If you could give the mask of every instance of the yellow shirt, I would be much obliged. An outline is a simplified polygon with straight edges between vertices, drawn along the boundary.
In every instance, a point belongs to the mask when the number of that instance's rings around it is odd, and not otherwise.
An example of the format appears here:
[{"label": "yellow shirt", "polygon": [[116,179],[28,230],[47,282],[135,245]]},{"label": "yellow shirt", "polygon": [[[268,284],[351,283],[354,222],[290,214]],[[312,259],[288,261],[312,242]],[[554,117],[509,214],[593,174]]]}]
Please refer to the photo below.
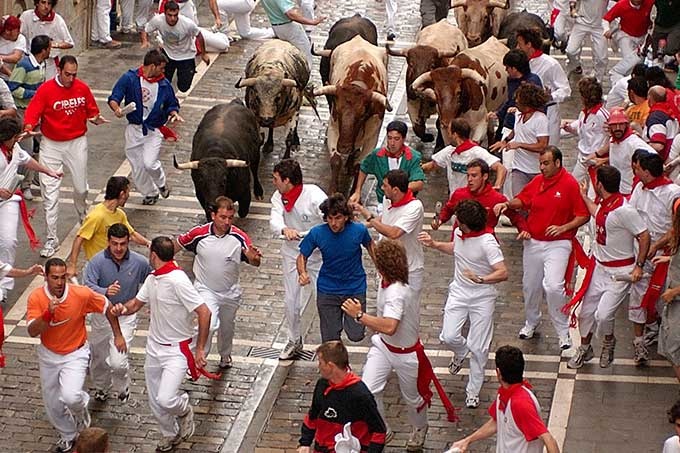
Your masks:
[{"label": "yellow shirt", "polygon": [[645,101],[638,105],[633,105],[626,110],[626,114],[632,123],[636,123],[644,127],[645,124],[650,112],[650,108],[647,101]]},{"label": "yellow shirt", "polygon": [[132,235],[134,230],[129,223],[125,212],[119,208],[112,212],[102,202],[93,208],[86,216],[77,234],[84,239],[83,246],[87,260],[91,260],[94,255],[103,250],[108,246],[107,232],[109,227],[114,224],[119,223],[126,225]]}]

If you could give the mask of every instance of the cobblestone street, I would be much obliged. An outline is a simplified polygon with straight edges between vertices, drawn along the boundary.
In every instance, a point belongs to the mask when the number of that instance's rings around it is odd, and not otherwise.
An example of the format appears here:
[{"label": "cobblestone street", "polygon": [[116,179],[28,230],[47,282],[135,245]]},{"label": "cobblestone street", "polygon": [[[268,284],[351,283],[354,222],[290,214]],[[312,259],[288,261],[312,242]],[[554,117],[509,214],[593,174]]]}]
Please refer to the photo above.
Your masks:
[{"label": "cobblestone street", "polygon": [[[243,303],[237,315],[233,367],[217,381],[184,382],[196,414],[196,434],[175,451],[210,452],[295,452],[303,418],[309,406],[318,374],[313,354],[294,362],[278,362],[278,352],[286,341],[279,242],[269,231],[269,199],[274,189],[269,175],[284,150],[282,132],[276,131],[274,152],[261,158],[260,176],[265,192],[264,200],[253,203],[249,216],[236,219],[236,225],[247,232],[264,254],[261,268],[242,266]],[[635,368],[632,359],[632,333],[622,309],[617,324],[618,347],[613,367],[602,370],[595,359],[576,372],[565,367],[574,350],[561,351],[546,312],[538,335],[530,341],[518,340],[517,333],[524,322],[521,281],[522,247],[511,228],[498,229],[511,278],[501,285],[495,313],[495,332],[491,350],[507,343],[521,348],[527,360],[526,378],[531,382],[542,408],[542,416],[565,453],[656,453],[672,431],[665,412],[678,397],[678,385],[669,363],[655,354],[649,368]],[[188,160],[192,136],[204,113],[213,106],[244,94],[234,86],[259,41],[240,40],[207,67],[199,66],[198,82],[182,100],[181,114],[187,122],[178,127],[182,140],[164,145],[161,157],[173,195],[153,206],[144,206],[134,189],[125,209],[133,227],[150,239],[158,234],[177,235],[205,220],[188,172],[173,169],[171,159]],[[30,338],[25,327],[26,303],[29,291],[44,284],[42,278],[18,280],[5,309],[7,367],[0,369],[0,451],[51,451],[58,436],[45,416],[40,387],[35,338]],[[448,423],[445,412],[436,396],[429,413],[430,425],[425,451],[443,452],[451,442],[470,433],[487,420],[487,408],[496,395],[497,386],[492,356],[489,361],[479,409],[464,409],[467,367],[454,377],[446,370],[451,354],[439,342],[443,307],[453,267],[451,258],[426,249],[426,271],[421,309],[421,337],[436,373],[460,414],[461,422]],[[103,188],[110,174],[128,175],[130,169],[123,152],[125,121],[116,119],[105,103],[112,86],[123,71],[140,65],[144,54],[135,37],[126,34],[120,50],[91,49],[80,55],[78,76],[90,85],[109,124],[90,128],[88,165],[91,202],[103,201]],[[132,384],[130,401],[124,405],[114,399],[102,404],[91,399],[92,424],[109,430],[113,452],[153,452],[160,433],[148,407],[143,368],[149,314],[143,310],[132,349]],[[303,106],[299,130],[302,150],[294,157],[302,163],[305,181],[328,188],[330,171],[325,143],[328,111],[325,98],[319,98],[319,120],[309,106]],[[359,12],[375,21],[383,45],[385,4],[374,0],[317,0],[317,13],[330,16],[311,34],[317,48],[323,47],[329,27],[340,18]],[[389,424],[397,434],[385,451],[403,451],[410,430],[396,380],[391,378],[384,395]],[[386,115],[384,124],[395,118],[408,122],[404,89],[405,59],[389,59],[389,102],[395,109]],[[62,247],[56,256],[67,257],[77,228],[69,175],[62,184],[59,235]],[[417,1],[399,0],[397,47],[412,43],[421,23]],[[435,203],[447,195],[446,176],[441,172],[429,177],[421,195],[429,224]],[[303,316],[305,351],[313,351],[320,341],[316,306],[309,304]],[[21,232],[16,267],[24,267],[41,260]],[[352,369],[360,375],[370,341],[368,336],[363,342],[349,345]],[[39,197],[28,205],[37,209],[33,224],[40,238],[44,237],[44,216]],[[576,150],[574,138],[562,139],[566,168],[572,169]],[[366,262],[369,277],[368,312],[375,311],[375,270]],[[562,106],[562,118],[575,118],[581,106],[577,95]],[[522,0],[520,6],[548,17],[547,5],[534,0]],[[406,142],[430,158],[433,146],[409,135]],[[494,439],[473,445],[472,452],[495,452]],[[253,26],[267,26],[264,12],[259,6],[252,15]],[[181,266],[191,275],[192,254],[182,253],[177,258]],[[198,7],[202,25],[212,25],[206,2]],[[449,225],[434,234],[440,241],[452,234]],[[316,56],[311,82],[321,85]],[[209,356],[209,370],[217,369],[218,355]],[[585,71],[591,63],[589,47],[584,50]],[[572,91],[576,92],[577,78],[571,77]],[[557,51],[556,57],[565,64],[565,57]],[[618,60],[610,55],[610,66]]]}]

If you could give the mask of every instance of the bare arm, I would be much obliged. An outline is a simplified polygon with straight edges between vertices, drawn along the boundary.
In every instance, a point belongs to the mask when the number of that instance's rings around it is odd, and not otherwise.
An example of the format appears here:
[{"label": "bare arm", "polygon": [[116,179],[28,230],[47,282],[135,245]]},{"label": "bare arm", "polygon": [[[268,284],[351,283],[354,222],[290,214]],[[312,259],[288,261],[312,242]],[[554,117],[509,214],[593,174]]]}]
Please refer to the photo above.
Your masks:
[{"label": "bare arm", "polygon": [[490,167],[496,174],[496,178],[493,184],[493,188],[496,190],[500,190],[505,182],[507,175],[507,170],[505,166],[500,162],[496,162],[495,164]]},{"label": "bare arm", "polygon": [[418,239],[425,247],[432,248],[441,252],[449,255],[453,255],[454,251],[454,242],[444,242],[434,241],[430,235],[426,232],[422,232],[418,234]]},{"label": "bare arm", "polygon": [[255,246],[251,245],[251,246],[244,249],[243,251],[246,258],[247,263],[256,267],[259,267],[261,263],[261,259],[262,255],[261,251]]},{"label": "bare arm", "polygon": [[197,314],[198,320],[198,334],[195,357],[196,362],[199,367],[205,367],[207,363],[205,355],[204,347],[207,341],[210,327],[211,313],[209,308],[205,304],[201,304],[193,311]]},{"label": "bare arm", "polygon": [[310,283],[310,279],[307,270],[307,257],[301,254],[299,254],[296,260],[296,268],[299,276],[298,280],[300,285],[304,286]]},{"label": "bare arm", "polygon": [[474,282],[480,284],[491,284],[498,283],[504,281],[508,279],[508,275],[507,268],[503,260],[500,262],[492,265],[492,272],[486,275],[477,275],[473,273],[468,269],[463,270],[463,275]]},{"label": "bare arm", "polygon": [[144,303],[136,298],[134,298],[124,303],[113,305],[110,310],[114,316],[119,316],[130,315],[135,313],[140,310]]},{"label": "bare arm", "polygon": [[25,167],[31,170],[43,173],[54,178],[60,178],[63,176],[63,172],[58,172],[51,169],[39,163],[39,162],[32,158],[30,161],[25,164]]},{"label": "bare arm", "polygon": [[547,453],[560,453],[559,447],[556,441],[552,435],[548,432],[547,432],[538,437],[544,443]]},{"label": "bare arm", "polygon": [[209,7],[215,19],[215,24],[218,28],[219,27],[223,24],[222,23],[217,2],[217,0],[209,0]]},{"label": "bare arm", "polygon": [[[386,334],[387,335],[394,335],[399,325],[400,320],[386,317],[380,317],[363,313],[358,322],[363,325],[377,332]],[[349,316],[356,320],[356,316],[362,311],[361,304],[358,299],[348,299],[343,302],[341,309]]]},{"label": "bare arm", "polygon": [[368,252],[371,259],[374,265],[375,265],[376,260],[375,259],[375,242],[376,241],[372,240],[371,241],[366,247],[367,252]]},{"label": "bare arm", "polygon": [[73,243],[72,248],[67,261],[67,274],[69,277],[77,275],[77,271],[76,267],[79,254],[83,243],[85,239],[77,235]]},{"label": "bare arm", "polygon": [[311,25],[315,26],[322,22],[326,19],[326,16],[320,16],[314,19],[309,19],[304,16],[298,7],[295,7],[285,12],[286,16],[293,21],[300,23],[304,25]]},{"label": "bare arm", "polygon": [[386,237],[390,239],[398,239],[406,233],[403,230],[395,226],[387,225],[381,222],[381,217],[377,218],[375,217],[370,220],[367,220],[367,225],[373,227],[377,232]]},{"label": "bare arm", "polygon": [[146,238],[142,235],[136,231],[131,235],[131,240],[137,244],[146,247],[150,247],[151,243],[151,241]]},{"label": "bare arm", "polygon": [[425,163],[421,163],[421,168],[425,173],[429,173],[439,168],[438,164],[433,160],[430,161]]},{"label": "bare arm", "polygon": [[357,177],[356,185],[354,193],[350,197],[349,201],[353,203],[359,203],[361,199],[361,193],[363,185],[367,177],[367,174],[360,170],[359,171]]},{"label": "bare arm", "polygon": [[455,447],[460,449],[462,453],[468,452],[468,448],[471,443],[491,437],[497,432],[497,426],[496,421],[491,417],[486,423],[469,436],[468,436],[452,445],[453,449]]},{"label": "bare arm", "polygon": [[28,332],[31,337],[36,337],[43,333],[48,327],[51,320],[54,315],[57,305],[56,300],[52,299],[49,303],[47,308],[41,317],[35,318],[28,324],[27,329]]},{"label": "bare arm", "polygon": [[25,269],[13,268],[7,273],[7,276],[13,278],[20,278],[32,275],[43,275],[43,267],[38,264],[34,264],[29,268]]},{"label": "bare arm", "polygon": [[546,228],[546,234],[549,236],[558,236],[568,231],[578,228],[584,224],[589,220],[590,216],[578,216],[573,218],[570,222],[560,226],[556,225],[551,225]]},{"label": "bare arm", "polygon": [[413,181],[409,182],[408,187],[412,192],[416,193],[422,191],[424,188],[424,182],[423,180],[419,180],[417,181]]},{"label": "bare arm", "polygon": [[114,340],[114,344],[117,350],[122,353],[127,351],[127,346],[124,338],[122,334],[117,316],[111,312],[112,305],[107,302],[108,307],[105,313],[105,315],[111,326],[113,333]]},{"label": "bare arm", "polygon": [[542,153],[548,145],[549,136],[542,136],[537,138],[537,141],[534,143],[525,143],[512,141],[506,144],[508,149],[514,149],[521,148],[530,152],[537,153]]}]

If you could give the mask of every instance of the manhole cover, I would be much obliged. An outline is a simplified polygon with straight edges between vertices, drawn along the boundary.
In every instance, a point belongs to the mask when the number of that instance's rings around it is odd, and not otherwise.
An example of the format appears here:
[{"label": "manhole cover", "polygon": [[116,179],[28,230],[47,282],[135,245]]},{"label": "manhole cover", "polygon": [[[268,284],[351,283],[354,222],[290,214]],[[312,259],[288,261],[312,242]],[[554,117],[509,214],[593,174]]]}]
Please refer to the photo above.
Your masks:
[{"label": "manhole cover", "polygon": [[[272,348],[260,347],[251,347],[247,355],[251,357],[255,357],[267,359],[278,359],[280,352],[280,350]],[[313,361],[316,359],[316,355],[315,351],[308,350],[304,350],[296,356],[297,360],[309,361]]]}]

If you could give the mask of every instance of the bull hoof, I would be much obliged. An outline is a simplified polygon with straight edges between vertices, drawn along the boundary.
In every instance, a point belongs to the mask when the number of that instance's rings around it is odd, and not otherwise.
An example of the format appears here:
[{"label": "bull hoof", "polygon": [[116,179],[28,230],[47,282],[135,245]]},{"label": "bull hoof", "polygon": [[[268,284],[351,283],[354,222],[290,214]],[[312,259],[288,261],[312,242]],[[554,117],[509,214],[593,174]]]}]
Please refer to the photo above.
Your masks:
[{"label": "bull hoof", "polygon": [[426,133],[421,137],[420,137],[422,142],[427,143],[433,142],[435,139],[434,135],[430,133]]}]

